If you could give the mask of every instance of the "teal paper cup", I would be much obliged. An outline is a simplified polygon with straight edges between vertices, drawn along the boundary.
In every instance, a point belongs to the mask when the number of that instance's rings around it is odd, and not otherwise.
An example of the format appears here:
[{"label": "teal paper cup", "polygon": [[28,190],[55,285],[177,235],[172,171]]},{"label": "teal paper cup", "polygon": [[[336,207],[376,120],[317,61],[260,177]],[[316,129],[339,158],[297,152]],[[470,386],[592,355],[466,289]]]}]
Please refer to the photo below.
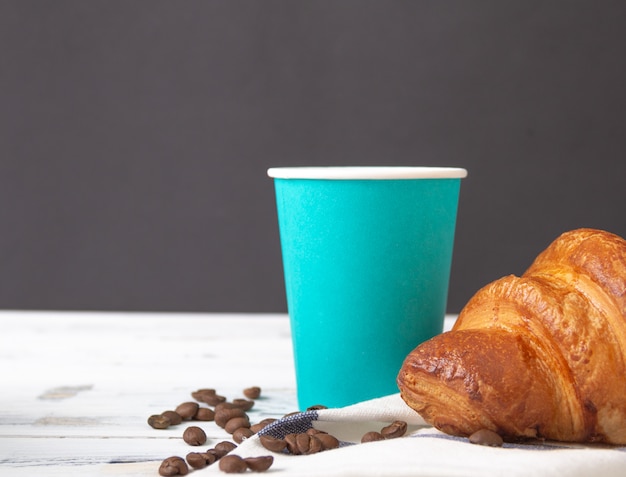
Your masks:
[{"label": "teal paper cup", "polygon": [[420,343],[442,332],[447,301],[460,183],[468,171],[458,168],[410,167],[281,167],[268,169],[268,174],[274,181],[288,311],[290,319],[297,385],[298,404],[301,410],[316,405],[339,407],[397,392],[396,377],[406,355]]}]

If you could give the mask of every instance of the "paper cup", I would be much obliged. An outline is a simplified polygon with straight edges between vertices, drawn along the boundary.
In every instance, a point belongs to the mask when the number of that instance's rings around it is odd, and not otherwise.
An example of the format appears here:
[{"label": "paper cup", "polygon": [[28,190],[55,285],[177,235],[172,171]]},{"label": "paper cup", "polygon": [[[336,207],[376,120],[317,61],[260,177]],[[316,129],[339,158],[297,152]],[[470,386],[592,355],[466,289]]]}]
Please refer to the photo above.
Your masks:
[{"label": "paper cup", "polygon": [[460,183],[468,171],[458,168],[403,167],[288,167],[268,169],[268,175],[274,179],[287,300],[293,343],[299,407],[303,410],[314,405],[338,407],[397,392],[396,377],[406,355],[420,343],[442,332],[448,292]]}]

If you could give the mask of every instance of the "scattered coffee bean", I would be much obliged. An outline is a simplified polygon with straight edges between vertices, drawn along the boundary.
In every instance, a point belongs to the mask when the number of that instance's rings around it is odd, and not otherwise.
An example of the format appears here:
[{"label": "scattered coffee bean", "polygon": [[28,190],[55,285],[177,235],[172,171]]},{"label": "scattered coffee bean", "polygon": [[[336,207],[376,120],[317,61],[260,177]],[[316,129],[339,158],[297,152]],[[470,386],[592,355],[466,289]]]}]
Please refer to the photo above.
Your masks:
[{"label": "scattered coffee bean", "polygon": [[257,386],[253,386],[243,390],[243,394],[249,399],[257,399],[260,397],[261,393],[261,388]]},{"label": "scattered coffee bean", "polygon": [[258,457],[249,457],[244,459],[244,461],[250,470],[256,472],[263,472],[268,470],[272,465],[274,460],[273,456],[260,456]]},{"label": "scattered coffee bean", "polygon": [[252,428],[241,427],[233,432],[232,435],[233,440],[237,443],[240,444],[245,440],[255,434],[251,429]]},{"label": "scattered coffee bean", "polygon": [[499,447],[503,446],[503,440],[501,436],[495,432],[488,429],[482,429],[475,432],[469,436],[469,442],[473,444],[483,445],[488,446],[495,447]]},{"label": "scattered coffee bean", "polygon": [[379,432],[375,431],[371,431],[364,434],[361,439],[361,443],[373,442],[378,441],[384,440],[386,438]]},{"label": "scattered coffee bean", "polygon": [[194,446],[198,446],[206,444],[207,437],[205,432],[202,428],[195,426],[191,426],[184,430],[183,436],[183,440],[188,444]]},{"label": "scattered coffee bean", "polygon": [[240,399],[235,399],[231,402],[236,406],[241,408],[245,411],[248,411],[253,408],[255,403],[254,400]]},{"label": "scattered coffee bean", "polygon": [[207,454],[207,457],[208,465],[210,465],[218,460],[225,455],[224,453],[217,450],[213,448],[206,450],[205,454]]},{"label": "scattered coffee bean", "polygon": [[393,422],[388,426],[384,427],[380,432],[385,439],[389,439],[396,438],[404,436],[407,430],[407,423],[404,421],[397,420]]},{"label": "scattered coffee bean", "polygon": [[225,431],[231,434],[236,430],[243,427],[248,428],[250,427],[250,422],[248,416],[243,416],[239,417],[235,417],[229,420],[224,427]]},{"label": "scattered coffee bean", "polygon": [[199,408],[199,404],[195,402],[184,402],[176,407],[175,412],[180,415],[183,420],[189,420],[193,418],[196,414]]},{"label": "scattered coffee bean", "polygon": [[215,422],[219,427],[225,428],[226,424],[230,420],[237,417],[245,417],[246,415],[245,411],[238,407],[218,407],[215,413]]},{"label": "scattered coffee bean", "polygon": [[289,453],[294,455],[298,455],[300,454],[296,439],[296,434],[294,433],[289,433],[291,434],[287,434],[284,438],[285,443],[286,441],[286,448]]},{"label": "scattered coffee bean", "polygon": [[259,438],[261,444],[267,449],[273,452],[281,452],[285,449],[287,444],[284,439],[279,439],[275,437],[268,435],[261,435]]},{"label": "scattered coffee bean", "polygon": [[264,419],[258,423],[251,425],[250,429],[255,433],[257,433],[268,425],[276,421],[278,419],[270,418],[266,418],[268,419]]},{"label": "scattered coffee bean", "polygon": [[204,407],[200,407],[193,418],[194,420],[203,421],[213,421],[215,417],[215,412],[211,409]]},{"label": "scattered coffee bean", "polygon": [[170,419],[168,417],[161,414],[162,415],[151,415],[147,421],[150,426],[155,429],[167,429],[172,424]]},{"label": "scattered coffee bean", "polygon": [[206,400],[205,400],[207,396],[212,396],[216,395],[216,390],[211,388],[201,388],[203,389],[198,389],[198,390],[191,393],[191,396],[196,400],[200,402],[206,402]]},{"label": "scattered coffee bean", "polygon": [[320,404],[316,404],[318,405],[313,405],[307,408],[306,411],[310,411],[319,410],[328,409],[328,407]]},{"label": "scattered coffee bean", "polygon": [[248,466],[244,460],[244,459],[239,456],[235,455],[227,455],[220,459],[219,464],[219,469],[226,473],[241,473],[245,472],[248,468]]},{"label": "scattered coffee bean", "polygon": [[204,402],[212,406],[215,406],[226,401],[226,397],[216,394],[214,395],[206,395],[204,398]]},{"label": "scattered coffee bean", "polygon": [[335,437],[330,434],[322,432],[314,435],[321,442],[322,446],[322,450],[331,450],[339,447],[339,440]]},{"label": "scattered coffee bean", "polygon": [[210,458],[208,453],[191,452],[187,454],[185,459],[189,466],[195,469],[201,469],[208,466]]},{"label": "scattered coffee bean", "polygon": [[165,411],[160,415],[167,417],[170,421],[172,426],[173,425],[177,425],[181,423],[182,422],[182,418],[179,414],[174,411],[170,410],[166,411]]},{"label": "scattered coffee bean", "polygon": [[214,449],[223,456],[227,454],[233,450],[237,447],[237,445],[231,442],[227,441],[221,441],[214,446]]},{"label": "scattered coffee bean", "polygon": [[172,476],[183,475],[187,475],[189,471],[188,467],[185,461],[180,457],[176,456],[172,456],[164,460],[161,464],[159,468],[159,475],[166,477]]}]

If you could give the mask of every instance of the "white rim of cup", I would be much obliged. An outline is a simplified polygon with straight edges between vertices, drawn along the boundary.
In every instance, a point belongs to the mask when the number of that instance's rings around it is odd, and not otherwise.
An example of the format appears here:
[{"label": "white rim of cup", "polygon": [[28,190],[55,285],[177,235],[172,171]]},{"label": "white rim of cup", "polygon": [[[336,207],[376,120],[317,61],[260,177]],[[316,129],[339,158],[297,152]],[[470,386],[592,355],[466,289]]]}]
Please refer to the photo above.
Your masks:
[{"label": "white rim of cup", "polygon": [[394,166],[323,166],[321,167],[277,167],[269,168],[267,172],[269,177],[280,179],[316,179],[339,180],[352,180],[413,179],[448,178],[465,178],[468,170],[461,168],[448,167]]}]

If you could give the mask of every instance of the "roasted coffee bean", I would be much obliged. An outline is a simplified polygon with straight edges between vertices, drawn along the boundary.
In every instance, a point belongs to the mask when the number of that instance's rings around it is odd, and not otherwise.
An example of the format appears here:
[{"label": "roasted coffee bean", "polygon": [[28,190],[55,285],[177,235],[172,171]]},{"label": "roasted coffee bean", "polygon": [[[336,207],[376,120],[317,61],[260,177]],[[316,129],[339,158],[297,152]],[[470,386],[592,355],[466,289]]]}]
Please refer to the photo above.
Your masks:
[{"label": "roasted coffee bean", "polygon": [[267,418],[253,425],[251,425],[250,429],[255,433],[257,433],[268,425],[276,421],[278,419],[271,418]]},{"label": "roasted coffee bean", "polygon": [[260,397],[261,393],[261,388],[257,386],[253,386],[243,390],[243,394],[249,399],[257,399]]},{"label": "roasted coffee bean", "polygon": [[207,437],[205,432],[202,428],[195,426],[191,426],[184,430],[183,436],[183,440],[188,444],[194,446],[198,446],[206,444]]},{"label": "roasted coffee bean", "polygon": [[309,448],[307,454],[314,454],[320,452],[325,449],[323,447],[322,443],[320,439],[318,439],[317,435],[312,435],[306,434],[309,438]]},{"label": "roasted coffee bean", "polygon": [[209,465],[210,456],[206,453],[192,452],[187,454],[185,459],[189,466],[195,469],[201,469]]},{"label": "roasted coffee bean", "polygon": [[151,415],[147,421],[150,426],[155,429],[167,429],[172,424],[170,419],[168,417],[161,414],[162,415]]},{"label": "roasted coffee bean", "polygon": [[200,407],[193,418],[194,420],[203,421],[213,421],[215,417],[215,412],[211,409],[204,407]]},{"label": "roasted coffee bean", "polygon": [[297,443],[297,434],[295,433],[291,433],[286,435],[284,439],[286,443],[286,447],[289,453],[296,455],[300,455],[299,449]]},{"label": "roasted coffee bean", "polygon": [[216,414],[219,410],[226,409],[240,408],[242,407],[237,405],[232,402],[224,401],[225,402],[221,402],[214,406],[214,407]]},{"label": "roasted coffee bean", "polygon": [[227,454],[233,450],[237,447],[237,445],[231,442],[227,441],[222,441],[220,442],[214,446],[214,448],[217,452],[222,454],[222,456]]},{"label": "roasted coffee bean", "polygon": [[253,408],[255,403],[254,400],[240,399],[235,399],[231,402],[236,406],[241,408],[245,411],[248,411]]},{"label": "roasted coffee bean", "polygon": [[305,433],[296,434],[296,441],[297,453],[304,455],[309,454],[310,448],[310,443],[311,437]]},{"label": "roasted coffee bean", "polygon": [[186,463],[183,458],[177,456],[173,456],[163,460],[159,468],[159,475],[167,477],[172,476],[183,475],[187,475],[189,471],[188,467]]},{"label": "roasted coffee bean", "polygon": [[204,396],[204,400],[203,402],[212,406],[215,406],[226,401],[226,397],[216,394],[212,395],[208,395]]},{"label": "roasted coffee bean", "polygon": [[261,444],[267,449],[273,452],[282,452],[286,448],[287,444],[284,439],[279,439],[275,437],[268,435],[260,435],[259,438]]},{"label": "roasted coffee bean", "polygon": [[245,417],[246,415],[245,411],[238,407],[220,407],[216,410],[214,419],[216,424],[224,429],[229,420],[238,417]]},{"label": "roasted coffee bean", "polygon": [[224,427],[225,431],[231,434],[236,430],[243,427],[248,428],[250,427],[250,422],[248,416],[244,416],[240,417],[235,417],[229,420]]},{"label": "roasted coffee bean", "polygon": [[235,442],[239,444],[240,444],[245,440],[255,434],[250,428],[242,427],[238,429],[237,429],[232,433],[232,437]]},{"label": "roasted coffee bean", "polygon": [[315,438],[321,441],[322,446],[322,450],[329,450],[334,449],[339,447],[339,440],[335,437],[330,434],[324,432],[315,434]]},{"label": "roasted coffee bean", "polygon": [[501,447],[503,444],[503,440],[501,436],[495,432],[488,429],[482,429],[475,432],[469,436],[469,442],[473,444],[495,447]]},{"label": "roasted coffee bean", "polygon": [[385,439],[389,439],[396,438],[404,436],[407,430],[407,423],[404,421],[397,420],[393,422],[388,426],[384,427],[380,432]]},{"label": "roasted coffee bean", "polygon": [[378,441],[384,440],[386,438],[379,432],[375,431],[371,431],[364,434],[361,439],[361,443],[364,443]]},{"label": "roasted coffee bean", "polygon": [[201,388],[203,389],[198,389],[198,390],[191,393],[191,396],[196,400],[200,402],[205,402],[206,404],[206,400],[205,400],[207,396],[212,396],[216,395],[216,390],[211,388]]},{"label": "roasted coffee bean", "polygon": [[207,454],[208,460],[207,458],[208,464],[209,465],[210,465],[218,460],[225,455],[224,453],[217,450],[213,448],[206,450],[205,454]]},{"label": "roasted coffee bean", "polygon": [[219,469],[226,473],[241,473],[245,472],[248,468],[248,466],[244,460],[244,459],[239,456],[235,455],[225,455],[219,462]]},{"label": "roasted coffee bean", "polygon": [[320,404],[316,405],[313,405],[307,408],[306,411],[322,410],[327,409],[328,409],[328,407]]},{"label": "roasted coffee bean", "polygon": [[183,419],[182,418],[177,412],[170,410],[166,411],[165,411],[160,415],[167,417],[170,421],[172,426],[173,425],[177,425],[181,423]]},{"label": "roasted coffee bean", "polygon": [[196,402],[184,402],[176,407],[175,412],[180,415],[183,420],[189,420],[193,418],[197,412],[199,408],[199,404]]},{"label": "roasted coffee bean", "polygon": [[244,459],[247,466],[251,471],[258,472],[263,472],[268,470],[272,465],[274,460],[273,456],[260,456],[258,457],[249,457]]}]

